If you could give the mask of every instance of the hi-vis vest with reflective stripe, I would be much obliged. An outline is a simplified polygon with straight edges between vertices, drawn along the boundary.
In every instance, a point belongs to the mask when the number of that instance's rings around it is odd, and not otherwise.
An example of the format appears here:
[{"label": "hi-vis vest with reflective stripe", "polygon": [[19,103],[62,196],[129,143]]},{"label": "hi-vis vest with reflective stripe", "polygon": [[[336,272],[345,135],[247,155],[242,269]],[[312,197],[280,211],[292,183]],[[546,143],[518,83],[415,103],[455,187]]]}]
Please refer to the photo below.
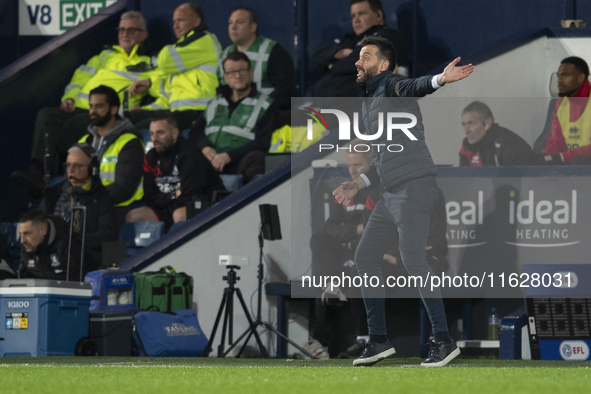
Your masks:
[{"label": "hi-vis vest with reflective stripe", "polygon": [[207,107],[205,111],[206,126],[205,133],[218,153],[223,153],[251,142],[255,139],[255,125],[272,103],[272,99],[258,91],[255,97],[247,97],[243,99],[230,116],[227,100],[222,95],[218,95]]},{"label": "hi-vis vest with reflective stripe", "polygon": [[[250,60],[253,71],[253,82],[257,85],[257,89],[264,94],[270,95],[274,89],[268,77],[267,70],[270,54],[273,48],[277,43],[272,40],[259,35],[247,50],[245,53]],[[236,51],[236,45],[234,43],[224,50],[218,64],[218,76],[222,85],[226,84],[223,78],[223,69],[222,62],[227,57],[228,53]]]},{"label": "hi-vis vest with reflective stripe", "polygon": [[[153,103],[142,109],[155,110],[170,109],[171,111],[184,110],[203,110],[208,102],[215,96],[215,90],[218,85],[216,73],[218,59],[221,52],[221,46],[215,34],[202,30],[193,30],[180,38],[175,45],[167,45],[159,53],[157,59],[157,67],[152,71],[144,74],[141,79],[150,79],[151,83],[149,94],[158,99]],[[199,38],[194,37],[201,34]]]},{"label": "hi-vis vest with reflective stripe", "polygon": [[[101,182],[105,187],[115,182],[115,172],[119,154],[126,144],[137,137],[136,135],[129,133],[124,133],[119,136],[116,141],[109,145],[100,158],[100,167],[99,165]],[[138,186],[131,198],[121,203],[115,204],[115,207],[127,206],[134,202],[142,199],[144,194],[143,189],[143,175]],[[79,140],[79,142],[85,142],[89,136],[88,134]]]},{"label": "hi-vis vest with reflective stripe", "polygon": [[[557,117],[560,124],[566,145],[568,150],[572,150],[580,147],[589,145],[591,138],[591,98],[564,98],[560,104],[557,113]],[[576,121],[572,122],[570,118],[570,100],[587,100],[586,108],[580,117]]]},{"label": "hi-vis vest with reflective stripe", "polygon": [[[85,64],[78,67],[66,88],[61,100],[62,102],[67,99],[73,99],[77,108],[85,109],[89,108],[88,96],[91,90],[101,85],[109,86],[119,93],[120,100],[123,102],[124,91],[134,82],[139,80],[140,73],[127,71],[127,67],[135,65],[142,62],[149,64],[151,60],[149,56],[138,55],[139,45],[134,46],[131,52],[127,54],[124,49],[117,45],[115,45],[110,48],[102,51],[100,54],[93,57]],[[137,95],[129,98],[129,105],[139,104],[144,95]]]},{"label": "hi-vis vest with reflective stripe", "polygon": [[189,42],[193,36],[200,33],[193,30],[181,38],[173,45],[167,45],[160,51],[157,57],[157,67],[154,71],[167,76],[182,73],[186,71],[198,68],[204,71],[216,74],[217,62],[221,52],[221,46],[215,34],[205,31],[203,36],[191,42]]},{"label": "hi-vis vest with reflective stripe", "polygon": [[148,105],[143,107],[143,109],[152,110],[168,110],[172,111],[189,110],[204,110],[206,106],[215,96],[218,80],[214,74],[198,69],[194,69],[177,75],[172,75],[167,78],[160,78],[158,82],[159,84],[159,95],[156,101]]}]

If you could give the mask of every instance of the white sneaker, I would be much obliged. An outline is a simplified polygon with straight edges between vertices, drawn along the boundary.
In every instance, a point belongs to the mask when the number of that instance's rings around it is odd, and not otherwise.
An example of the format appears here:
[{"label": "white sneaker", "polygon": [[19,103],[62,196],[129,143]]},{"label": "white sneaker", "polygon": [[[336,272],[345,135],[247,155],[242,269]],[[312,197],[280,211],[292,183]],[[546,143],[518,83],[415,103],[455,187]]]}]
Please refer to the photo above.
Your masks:
[{"label": "white sneaker", "polygon": [[[302,346],[306,351],[312,355],[314,359],[325,360],[330,359],[327,347],[323,347],[320,342],[310,337],[310,340]],[[296,353],[296,358],[303,359],[310,359],[310,357],[304,354],[300,353]]]},{"label": "white sneaker", "polygon": [[327,286],[323,291],[321,295],[321,299],[323,304],[327,305],[336,302],[347,302],[348,300],[344,293],[343,293],[339,287],[334,287],[331,291],[331,287]]}]

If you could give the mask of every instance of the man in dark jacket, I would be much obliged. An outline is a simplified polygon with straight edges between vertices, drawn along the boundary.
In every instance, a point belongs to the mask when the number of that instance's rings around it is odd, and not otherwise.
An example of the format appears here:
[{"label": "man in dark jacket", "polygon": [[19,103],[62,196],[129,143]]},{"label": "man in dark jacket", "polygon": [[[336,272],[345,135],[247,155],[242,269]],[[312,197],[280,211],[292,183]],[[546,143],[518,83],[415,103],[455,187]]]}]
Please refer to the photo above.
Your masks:
[{"label": "man in dark jacket", "polygon": [[155,146],[146,155],[144,163],[144,190],[146,206],[141,207],[131,210],[126,217],[126,222],[147,221],[163,221],[168,229],[173,223],[187,220],[186,204],[196,199],[210,202],[213,191],[225,189],[219,176],[210,163],[203,155],[196,146],[190,144],[183,138],[179,136],[179,130],[175,118],[169,113],[161,113],[153,117],[150,126],[150,137]]},{"label": "man in dark jacket", "polygon": [[398,31],[387,27],[385,23],[385,14],[380,0],[351,0],[351,13],[353,32],[348,33],[337,39],[331,45],[322,45],[315,51],[313,57],[316,62],[327,69],[327,74],[317,82],[313,89],[313,97],[357,97],[356,86],[354,82],[356,71],[355,63],[358,59],[361,48],[360,43],[364,37],[373,36],[383,37],[391,41],[397,53],[398,73],[408,76],[408,67],[411,60],[410,51]]},{"label": "man in dark jacket", "polygon": [[21,215],[18,225],[18,229],[22,246],[22,264],[20,272],[20,278],[33,278],[59,280],[68,280],[78,281],[80,277],[80,243],[74,236],[71,247],[69,267],[68,269],[69,231],[68,225],[62,220],[56,217],[49,217],[38,211],[30,211]]},{"label": "man in dark jacket", "polygon": [[91,123],[88,128],[88,134],[79,141],[89,143],[97,152],[100,177],[102,183],[109,193],[115,206],[115,212],[118,229],[125,223],[125,216],[143,197],[143,186],[142,171],[144,155],[144,147],[142,137],[130,121],[118,115],[120,101],[116,92],[109,87],[102,85],[90,91],[89,99]]},{"label": "man in dark jacket", "polygon": [[[340,276],[344,273],[351,276],[359,274],[353,264],[354,255],[370,215],[381,196],[381,189],[378,181],[363,189],[345,204],[330,204],[330,215],[325,224],[324,230],[313,235],[310,243],[312,251],[312,272],[315,277]],[[359,290],[354,287],[337,287],[327,286],[323,291],[322,295],[315,303],[316,319],[311,340],[303,346],[318,359],[328,358],[330,307],[333,303],[340,306],[345,301],[350,303],[352,320],[357,338],[357,342],[347,350],[347,356],[359,356],[363,350],[360,345],[364,346],[368,339],[368,331],[365,313],[360,299]],[[439,190],[439,198],[433,211],[425,254],[428,262],[436,274],[440,274],[447,266],[446,214],[443,193]],[[385,275],[408,275],[401,261],[397,234],[383,256],[382,267]],[[347,163],[352,180],[356,179],[367,170],[373,161],[371,152],[358,153],[351,152],[347,154]]]},{"label": "man in dark jacket", "polygon": [[[97,269],[102,263],[102,242],[116,241],[118,228],[116,224],[114,204],[108,192],[102,184],[99,177],[98,162],[96,153],[90,145],[85,143],[79,143],[69,149],[66,164],[66,180],[46,190],[46,195],[42,205],[43,212],[59,217],[69,224],[73,220],[73,230],[76,237],[81,239],[84,233],[84,247],[89,260],[84,263],[86,272]],[[85,207],[85,211],[73,209],[76,207]]]},{"label": "man in dark jacket", "polygon": [[[436,170],[425,141],[423,127],[418,104],[405,103],[407,111],[414,117],[416,127],[412,127],[412,131],[376,134],[373,142],[377,145],[394,145],[403,148],[395,152],[385,149],[373,148],[374,162],[366,172],[352,182],[345,182],[333,192],[337,202],[342,203],[353,198],[360,190],[379,180],[384,190],[382,197],[374,209],[366,226],[355,255],[355,260],[360,276],[376,277],[383,283],[381,260],[392,241],[395,231],[399,236],[399,246],[402,262],[410,275],[425,279],[434,274],[426,261],[425,250],[429,231],[430,219],[438,194],[435,178]],[[363,96],[373,98],[363,102],[363,117],[366,130],[379,130],[379,117],[388,112],[401,112],[389,97],[421,97],[431,93],[446,83],[458,81],[470,75],[474,69],[473,65],[457,66],[461,58],[455,58],[440,75],[408,79],[393,73],[396,62],[395,50],[389,41],[380,37],[367,37],[363,40],[359,59],[357,63],[357,83],[361,85]],[[367,314],[370,341],[362,355],[352,363],[356,366],[369,366],[396,353],[387,337],[384,302],[385,287],[361,287]],[[427,367],[439,367],[445,365],[461,352],[449,334],[440,290],[420,287],[419,291],[431,321],[434,337],[428,357],[421,365]]]},{"label": "man in dark jacket", "polygon": [[462,125],[465,135],[460,152],[460,166],[472,166],[476,167],[487,166],[516,166],[533,164],[534,156],[532,149],[525,140],[513,132],[494,123],[494,117],[489,107],[482,102],[474,101],[462,110]]}]

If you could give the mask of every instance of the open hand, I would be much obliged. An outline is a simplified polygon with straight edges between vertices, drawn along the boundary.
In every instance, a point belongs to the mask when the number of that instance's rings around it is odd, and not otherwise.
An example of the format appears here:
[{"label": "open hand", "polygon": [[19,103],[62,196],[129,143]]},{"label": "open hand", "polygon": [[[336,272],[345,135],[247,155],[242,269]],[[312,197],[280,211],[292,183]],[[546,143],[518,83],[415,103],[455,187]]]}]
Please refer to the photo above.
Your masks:
[{"label": "open hand", "polygon": [[474,70],[475,67],[471,64],[466,65],[462,66],[457,66],[461,59],[462,58],[458,57],[447,65],[442,73],[437,77],[437,83],[442,86],[447,83],[450,83],[458,81],[468,77]]},{"label": "open hand", "polygon": [[353,199],[356,194],[358,193],[359,189],[357,185],[353,182],[346,181],[342,183],[339,187],[332,192],[332,194],[335,198],[335,201],[339,204],[346,204],[349,200]]}]

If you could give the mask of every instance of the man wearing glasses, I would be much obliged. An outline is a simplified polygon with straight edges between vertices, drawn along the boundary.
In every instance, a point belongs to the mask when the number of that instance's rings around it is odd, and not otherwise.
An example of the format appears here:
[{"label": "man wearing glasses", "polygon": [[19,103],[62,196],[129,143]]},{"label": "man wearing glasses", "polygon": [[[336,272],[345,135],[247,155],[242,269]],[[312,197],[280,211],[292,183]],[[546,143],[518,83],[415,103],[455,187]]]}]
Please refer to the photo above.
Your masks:
[{"label": "man wearing glasses", "polygon": [[245,184],[255,175],[264,173],[264,157],[269,148],[273,118],[276,106],[275,102],[268,96],[258,91],[256,86],[253,82],[253,72],[249,58],[243,52],[230,52],[222,63],[226,85],[220,86],[220,93],[208,105],[191,130],[188,139],[196,144],[219,173],[242,174]]},{"label": "man wearing glasses", "polygon": [[[84,245],[87,257],[85,267],[87,272],[98,268],[102,263],[102,242],[116,241],[117,237],[114,203],[108,191],[102,184],[100,178],[96,151],[88,143],[78,143],[69,148],[67,159],[64,165],[66,177],[62,182],[47,189],[41,208],[44,213],[56,216],[68,223],[73,222],[73,230],[76,237],[81,239],[83,232],[85,235]],[[78,206],[86,207],[85,218],[80,210],[72,210]]]},{"label": "man wearing glasses", "polygon": [[[121,102],[124,102],[124,93],[139,76],[141,71],[146,71],[151,58],[143,53],[142,44],[148,36],[145,19],[138,11],[130,11],[122,14],[117,32],[118,36],[118,44],[105,49],[86,63],[78,67],[66,88],[59,108],[54,107],[44,108],[38,113],[34,131],[31,166],[29,170],[12,172],[12,181],[23,188],[34,197],[40,198],[45,185],[43,168],[50,177],[58,175],[60,164],[64,160],[67,149],[84,135],[90,120],[88,113],[89,105],[89,94],[91,90],[101,85],[109,86],[119,93]],[[141,101],[142,95],[129,97],[129,106]],[[45,144],[48,145],[48,163],[44,164]]]}]

